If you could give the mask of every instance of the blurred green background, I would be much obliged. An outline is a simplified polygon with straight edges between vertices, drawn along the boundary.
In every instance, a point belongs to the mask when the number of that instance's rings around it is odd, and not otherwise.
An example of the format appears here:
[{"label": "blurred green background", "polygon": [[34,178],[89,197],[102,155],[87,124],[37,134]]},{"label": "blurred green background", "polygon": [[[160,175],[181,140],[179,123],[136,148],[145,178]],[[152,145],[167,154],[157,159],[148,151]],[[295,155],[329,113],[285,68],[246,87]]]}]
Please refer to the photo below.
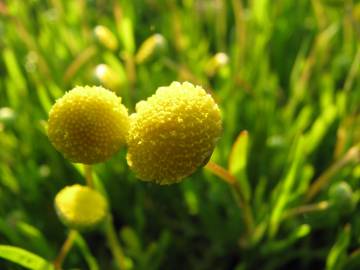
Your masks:
[{"label": "blurred green background", "polygon": [[[200,84],[212,94],[222,109],[224,133],[211,159],[237,178],[255,219],[247,236],[242,212],[232,194],[232,188],[208,170],[202,169],[179,185],[159,186],[137,180],[126,164],[125,149],[106,163],[95,166],[98,185],[102,186],[110,201],[115,225],[126,256],[128,269],[237,269],[360,269],[360,95],[360,1],[350,0],[178,0],[119,0],[115,1],[95,0],[1,0],[0,5],[0,244],[19,246],[53,262],[66,236],[68,230],[59,222],[53,207],[53,197],[63,186],[85,182],[80,169],[63,158],[51,145],[46,135],[47,114],[54,101],[76,85],[103,85],[117,93],[133,113],[136,102],[153,94],[157,87],[169,84],[175,80]],[[117,269],[100,230],[79,236],[64,265],[64,269]],[[19,267],[0,258],[0,269],[24,269]]]}]

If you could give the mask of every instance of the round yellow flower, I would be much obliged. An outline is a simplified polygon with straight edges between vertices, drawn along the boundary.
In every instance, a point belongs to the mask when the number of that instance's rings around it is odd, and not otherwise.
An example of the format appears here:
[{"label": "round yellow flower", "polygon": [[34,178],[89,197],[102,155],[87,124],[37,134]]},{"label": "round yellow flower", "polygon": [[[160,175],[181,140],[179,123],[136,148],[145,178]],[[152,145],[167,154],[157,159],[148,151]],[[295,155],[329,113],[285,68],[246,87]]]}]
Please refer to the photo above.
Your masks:
[{"label": "round yellow flower", "polygon": [[104,221],[108,212],[108,207],[106,199],[98,192],[86,186],[76,184],[64,188],[55,196],[55,208],[60,219],[67,227],[78,230],[89,230],[94,228]]},{"label": "round yellow flower", "polygon": [[76,87],[67,93],[55,103],[49,113],[48,128],[48,135],[51,141],[57,150],[64,154],[64,156],[73,162],[88,164],[102,162],[108,159],[118,151],[120,147],[126,143],[126,139],[129,127],[129,119],[127,110],[121,103],[121,98],[116,96],[114,93],[101,87],[95,87],[86,86],[84,87]]},{"label": "round yellow flower", "polygon": [[206,162],[211,155],[222,130],[220,110],[210,95],[200,86],[195,86],[188,82],[181,83],[173,82],[169,87],[160,87],[153,96],[144,101],[139,102],[136,106],[136,112],[130,116],[131,123],[129,132],[127,160],[129,165],[139,178],[145,181],[153,181],[160,184],[170,184],[175,183],[192,174],[195,170]]}]

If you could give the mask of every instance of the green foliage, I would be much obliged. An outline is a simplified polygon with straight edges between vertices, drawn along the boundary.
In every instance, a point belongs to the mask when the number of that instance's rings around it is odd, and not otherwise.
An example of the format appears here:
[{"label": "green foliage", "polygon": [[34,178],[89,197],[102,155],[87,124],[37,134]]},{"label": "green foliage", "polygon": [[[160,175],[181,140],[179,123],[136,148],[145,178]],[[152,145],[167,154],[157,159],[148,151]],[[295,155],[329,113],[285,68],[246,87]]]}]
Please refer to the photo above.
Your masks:
[{"label": "green foliage", "polygon": [[26,269],[37,270],[52,270],[54,269],[50,262],[48,262],[42,258],[32,253],[27,251],[20,248],[10,246],[2,245],[0,247],[0,257],[18,264],[26,268]]},{"label": "green foliage", "polygon": [[337,239],[335,243],[332,247],[328,255],[326,263],[326,269],[330,270],[343,269],[344,262],[347,255],[346,254],[346,250],[349,244],[350,240],[350,234],[351,230],[349,226],[348,226],[344,228],[344,230],[340,232]]},{"label": "green foliage", "polygon": [[[32,269],[40,263],[44,266],[55,259],[67,233],[56,216],[53,204],[54,195],[66,185],[84,182],[84,173],[79,165],[69,163],[52,147],[46,135],[46,124],[49,109],[56,100],[76,85],[106,84],[123,99],[131,113],[137,102],[153,94],[158,86],[168,85],[175,80],[200,84],[212,94],[222,110],[223,122],[223,135],[211,159],[224,168],[226,173],[235,178],[241,188],[253,219],[250,230],[246,228],[247,213],[238,207],[230,186],[205,168],[180,184],[163,187],[138,181],[125,163],[125,149],[105,163],[95,166],[94,184],[109,199],[116,229],[126,256],[126,266],[132,269],[360,269],[360,92],[360,38],[358,26],[360,22],[360,3],[356,0],[304,0],[298,1],[238,0],[115,0],[111,1],[13,0],[0,3],[0,243],[19,247],[0,246],[0,256]],[[64,269],[117,269],[100,231],[75,237],[75,245],[64,263]],[[351,209],[334,208],[330,187],[345,180],[350,189]],[[146,51],[146,61],[136,60],[140,48],[154,48],[143,43],[159,33],[167,47],[153,53]],[[113,47],[106,46],[93,34],[97,25],[105,26],[113,35]],[[224,52],[229,58],[219,68],[211,67],[215,54]],[[22,269],[0,258],[0,269]],[[111,72],[99,75],[97,67],[103,63]],[[42,259],[22,249],[38,254]]]}]

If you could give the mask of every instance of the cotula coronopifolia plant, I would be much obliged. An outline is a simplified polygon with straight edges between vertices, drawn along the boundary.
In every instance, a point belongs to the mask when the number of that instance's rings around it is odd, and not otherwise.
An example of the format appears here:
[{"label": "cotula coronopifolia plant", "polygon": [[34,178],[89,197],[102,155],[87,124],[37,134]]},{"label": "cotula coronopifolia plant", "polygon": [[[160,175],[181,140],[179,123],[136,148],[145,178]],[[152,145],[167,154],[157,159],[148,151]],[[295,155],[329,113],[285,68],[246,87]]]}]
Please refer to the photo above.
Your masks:
[{"label": "cotula coronopifolia plant", "polygon": [[[108,203],[101,193],[93,189],[91,178],[90,165],[105,161],[114,155],[123,146],[127,145],[128,149],[127,158],[127,163],[139,179],[160,184],[171,184],[179,182],[207,163],[221,134],[222,128],[221,116],[219,108],[212,97],[202,87],[186,82],[182,83],[174,82],[166,87],[159,87],[154,95],[136,105],[136,112],[129,116],[126,108],[121,103],[121,98],[103,87],[93,86],[76,87],[68,92],[54,104],[49,113],[48,128],[48,137],[56,149],[72,162],[85,164],[88,186],[75,185],[63,188],[55,197],[55,209],[60,219],[69,229],[81,231],[94,229],[105,222],[105,231],[109,244],[119,268],[126,268],[123,255],[112,224]],[[59,270],[66,254],[60,254],[55,261],[55,265]],[[70,249],[62,249],[62,253],[66,253]],[[70,240],[68,236],[67,247]]]}]

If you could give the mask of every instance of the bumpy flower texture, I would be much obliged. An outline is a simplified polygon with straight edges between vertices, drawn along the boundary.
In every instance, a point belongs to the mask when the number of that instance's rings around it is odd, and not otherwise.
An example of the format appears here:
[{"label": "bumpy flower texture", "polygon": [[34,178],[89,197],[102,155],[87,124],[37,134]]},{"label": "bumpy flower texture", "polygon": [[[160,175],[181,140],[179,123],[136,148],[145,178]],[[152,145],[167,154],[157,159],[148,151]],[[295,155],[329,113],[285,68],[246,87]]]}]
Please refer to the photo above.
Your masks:
[{"label": "bumpy flower texture", "polygon": [[127,160],[129,165],[139,178],[145,181],[151,181],[161,184],[169,184],[176,183],[195,172],[197,168],[204,164],[210,157],[221,134],[222,128],[220,111],[213,99],[202,87],[193,85],[188,82],[181,83],[173,82],[170,86],[158,88],[155,94],[145,101],[140,101],[136,106],[136,112],[130,116],[131,123],[129,132]]},{"label": "bumpy flower texture", "polygon": [[114,93],[101,87],[95,87],[86,86],[84,87],[76,87],[72,90],[66,93],[62,98],[58,99],[50,111],[48,123],[48,135],[50,140],[57,150],[70,160],[77,163],[91,164],[105,161],[118,151],[120,147],[126,143],[126,139],[129,127],[129,119],[127,110],[121,103],[121,98],[116,96]]},{"label": "bumpy flower texture", "polygon": [[86,186],[76,184],[74,185],[65,187],[55,196],[55,208],[60,219],[67,227],[78,230],[89,230],[94,228],[104,221],[108,212],[108,206],[105,198],[98,192]]}]

